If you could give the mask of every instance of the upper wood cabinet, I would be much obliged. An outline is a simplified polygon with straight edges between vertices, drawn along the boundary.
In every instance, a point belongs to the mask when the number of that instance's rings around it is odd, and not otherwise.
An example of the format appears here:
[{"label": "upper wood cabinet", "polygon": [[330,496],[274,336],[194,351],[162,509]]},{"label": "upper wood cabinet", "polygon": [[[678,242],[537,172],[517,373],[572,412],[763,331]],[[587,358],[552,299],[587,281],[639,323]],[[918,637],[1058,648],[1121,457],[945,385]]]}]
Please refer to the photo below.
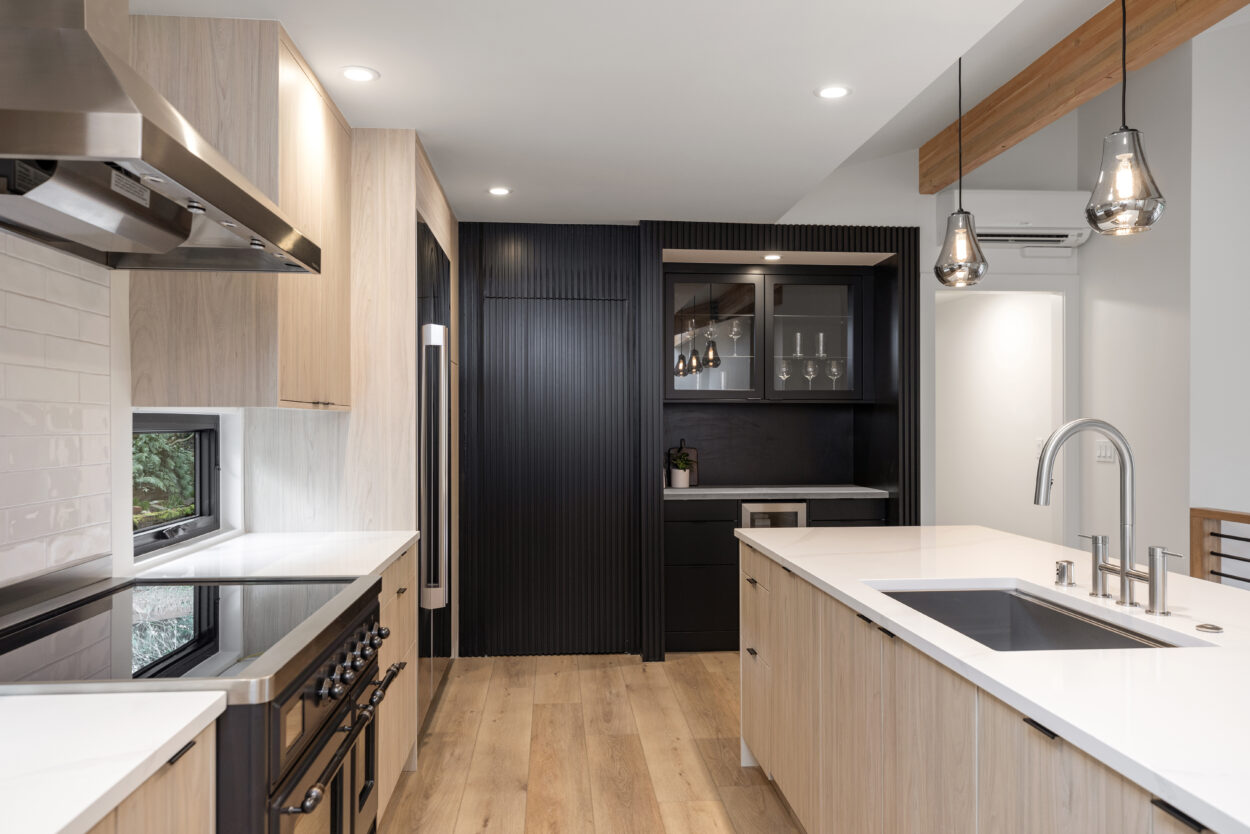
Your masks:
[{"label": "upper wood cabinet", "polygon": [[131,58],[137,70],[174,104],[201,134],[283,209],[297,227],[322,247],[322,272],[318,275],[160,272],[132,271],[130,286],[132,393],[135,406],[279,406],[346,410],[351,400],[350,343],[350,196],[351,130],[280,26],[271,21],[134,16],[132,20]]}]

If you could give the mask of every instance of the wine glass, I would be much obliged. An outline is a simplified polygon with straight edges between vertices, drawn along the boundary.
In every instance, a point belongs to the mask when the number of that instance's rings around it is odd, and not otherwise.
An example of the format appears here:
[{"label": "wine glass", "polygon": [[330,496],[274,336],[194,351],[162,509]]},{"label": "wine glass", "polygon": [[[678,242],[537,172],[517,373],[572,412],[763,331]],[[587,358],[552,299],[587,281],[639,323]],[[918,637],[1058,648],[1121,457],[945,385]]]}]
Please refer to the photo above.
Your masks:
[{"label": "wine glass", "polygon": [[743,329],[739,320],[734,319],[731,324],[728,335],[734,341],[734,356],[738,356],[737,346],[737,342],[743,335]]},{"label": "wine glass", "polygon": [[716,326],[715,328],[716,323],[713,319],[709,318],[709,323],[703,333],[704,339],[710,341],[716,339],[717,335]]},{"label": "wine glass", "polygon": [[836,390],[838,386],[838,380],[842,375],[842,360],[833,359],[828,362],[826,368],[826,374],[831,381],[831,388]]},{"label": "wine glass", "polygon": [[812,390],[812,383],[817,374],[817,362],[814,360],[807,360],[804,367],[803,376],[808,380],[809,386],[809,390]]},{"label": "wine glass", "polygon": [[779,372],[778,373],[778,378],[782,381],[784,389],[786,381],[790,378],[791,374],[789,363],[787,360],[782,360]]},{"label": "wine glass", "polygon": [[825,334],[823,331],[818,333],[817,346],[817,350],[815,354],[816,359],[823,359],[827,358],[827,355],[825,347]]}]

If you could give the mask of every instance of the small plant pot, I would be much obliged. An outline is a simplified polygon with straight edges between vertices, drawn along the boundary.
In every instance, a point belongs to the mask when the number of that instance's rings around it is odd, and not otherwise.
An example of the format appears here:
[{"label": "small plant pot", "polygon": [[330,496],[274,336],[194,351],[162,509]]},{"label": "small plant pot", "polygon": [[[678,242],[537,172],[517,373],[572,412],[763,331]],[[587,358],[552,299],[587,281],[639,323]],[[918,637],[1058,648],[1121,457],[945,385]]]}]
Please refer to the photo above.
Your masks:
[{"label": "small plant pot", "polygon": [[690,485],[690,470],[681,470],[675,468],[671,470],[671,486],[675,488],[688,488]]}]

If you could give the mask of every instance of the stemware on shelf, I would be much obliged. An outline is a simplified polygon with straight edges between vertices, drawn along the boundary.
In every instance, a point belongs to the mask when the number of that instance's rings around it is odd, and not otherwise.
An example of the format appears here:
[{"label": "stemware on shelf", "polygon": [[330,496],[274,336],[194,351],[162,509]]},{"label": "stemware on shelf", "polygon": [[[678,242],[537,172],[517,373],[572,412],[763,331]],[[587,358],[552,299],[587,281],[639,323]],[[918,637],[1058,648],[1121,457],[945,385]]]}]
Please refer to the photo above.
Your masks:
[{"label": "stemware on shelf", "polygon": [[825,359],[827,355],[825,347],[825,333],[822,331],[817,333],[817,351],[814,358],[821,359]]},{"label": "stemware on shelf", "polygon": [[802,336],[801,332],[796,332],[794,335],[794,358],[800,358],[803,356],[802,347]]},{"label": "stemware on shelf", "polygon": [[817,374],[817,367],[818,363],[814,360],[808,359],[805,364],[803,376],[808,380],[809,386],[809,390],[812,390],[812,383]]},{"label": "stemware on shelf", "polygon": [[836,359],[832,359],[828,361],[826,368],[826,374],[831,381],[831,388],[837,389],[838,381],[842,375],[842,370],[843,360]]},{"label": "stemware on shelf", "polygon": [[731,324],[728,334],[734,344],[734,356],[738,356],[737,342],[743,335],[743,330],[740,321],[736,319],[734,319]]},{"label": "stemware on shelf", "polygon": [[778,374],[778,378],[782,381],[783,385],[790,377],[791,373],[788,361],[783,359],[781,362],[780,368]]}]

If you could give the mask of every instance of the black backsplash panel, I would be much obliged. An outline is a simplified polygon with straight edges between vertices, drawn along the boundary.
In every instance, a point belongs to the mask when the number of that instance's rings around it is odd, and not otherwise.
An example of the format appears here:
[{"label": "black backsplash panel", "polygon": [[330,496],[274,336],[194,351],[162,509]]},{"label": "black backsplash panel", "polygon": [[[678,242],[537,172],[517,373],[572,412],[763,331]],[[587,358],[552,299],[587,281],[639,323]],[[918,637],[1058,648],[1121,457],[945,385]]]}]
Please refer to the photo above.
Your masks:
[{"label": "black backsplash panel", "polygon": [[699,452],[699,486],[738,485],[801,485],[855,483],[855,412],[865,406],[828,404],[787,404],[665,403],[664,408],[664,446],[676,447],[682,439]]}]

